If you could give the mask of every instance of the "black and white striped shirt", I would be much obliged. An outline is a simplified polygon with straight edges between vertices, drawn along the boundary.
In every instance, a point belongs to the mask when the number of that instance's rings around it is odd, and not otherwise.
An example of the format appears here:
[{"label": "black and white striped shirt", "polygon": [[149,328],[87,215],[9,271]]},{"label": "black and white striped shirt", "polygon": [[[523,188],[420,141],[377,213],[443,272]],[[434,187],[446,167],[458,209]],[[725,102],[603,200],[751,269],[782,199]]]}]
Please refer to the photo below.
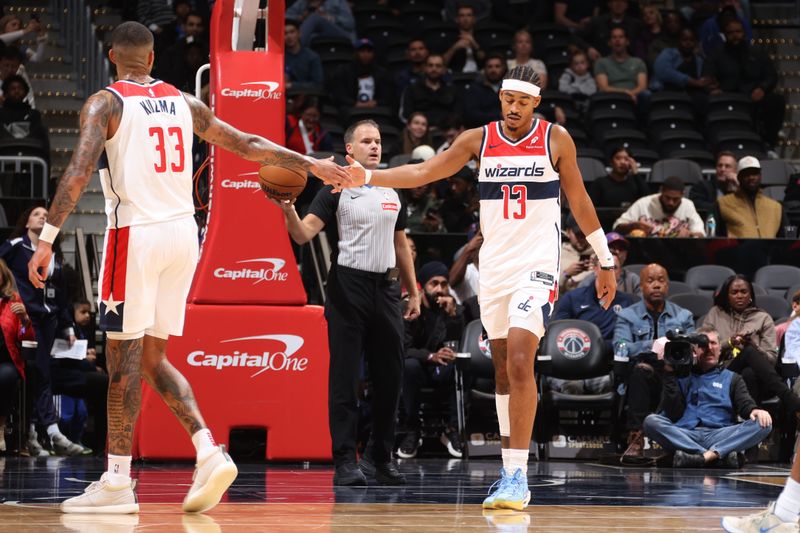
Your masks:
[{"label": "black and white striped shirt", "polygon": [[325,223],[329,240],[333,249],[332,263],[342,266],[369,272],[381,273],[396,266],[396,260],[394,244],[394,232],[405,230],[407,214],[395,189],[367,186],[342,190],[339,194],[331,194],[332,186],[325,186],[317,194],[309,209],[309,213],[315,215]]}]

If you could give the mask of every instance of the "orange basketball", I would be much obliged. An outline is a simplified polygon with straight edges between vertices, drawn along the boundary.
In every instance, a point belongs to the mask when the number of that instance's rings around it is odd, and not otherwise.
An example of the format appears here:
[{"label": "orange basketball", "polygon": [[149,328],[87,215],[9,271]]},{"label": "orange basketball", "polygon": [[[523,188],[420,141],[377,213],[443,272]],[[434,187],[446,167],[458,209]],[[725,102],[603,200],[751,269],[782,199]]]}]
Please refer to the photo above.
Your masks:
[{"label": "orange basketball", "polygon": [[300,171],[293,169],[277,166],[266,165],[259,168],[259,179],[261,187],[265,194],[269,197],[276,200],[290,200],[295,198],[300,195],[306,186],[307,178],[307,174],[304,170]]}]

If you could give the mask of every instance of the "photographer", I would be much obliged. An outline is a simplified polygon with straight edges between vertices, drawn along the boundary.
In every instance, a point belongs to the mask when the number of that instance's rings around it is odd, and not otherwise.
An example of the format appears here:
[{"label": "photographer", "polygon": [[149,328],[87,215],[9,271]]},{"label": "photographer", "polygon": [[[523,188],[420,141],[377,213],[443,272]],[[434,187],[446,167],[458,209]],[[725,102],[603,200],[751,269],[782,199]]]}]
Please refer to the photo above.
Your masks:
[{"label": "photographer", "polygon": [[[644,422],[644,433],[668,451],[674,451],[673,466],[681,468],[702,466],[719,461],[727,468],[740,468],[738,453],[758,444],[769,435],[772,428],[772,420],[768,412],[758,409],[749,394],[741,376],[720,366],[720,346],[718,333],[712,328],[704,327],[697,330],[698,335],[666,343],[662,375],[663,389],[659,413],[648,415]],[[737,414],[746,420],[741,423],[736,422]]]}]

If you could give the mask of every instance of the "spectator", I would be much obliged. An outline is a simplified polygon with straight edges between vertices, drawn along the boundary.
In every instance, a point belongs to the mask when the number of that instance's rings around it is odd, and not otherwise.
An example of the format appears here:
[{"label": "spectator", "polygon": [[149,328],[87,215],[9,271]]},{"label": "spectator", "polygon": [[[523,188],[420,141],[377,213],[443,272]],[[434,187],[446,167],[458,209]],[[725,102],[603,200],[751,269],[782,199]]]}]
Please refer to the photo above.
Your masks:
[{"label": "spectator", "polygon": [[465,166],[447,180],[449,187],[441,205],[440,211],[444,225],[448,232],[461,233],[466,233],[472,224],[478,222],[479,199],[476,189],[475,173],[470,168]]},{"label": "spectator", "polygon": [[661,35],[663,24],[662,17],[658,7],[652,4],[647,4],[642,7],[642,18],[643,26],[638,36],[633,42],[633,55],[644,61],[650,68],[653,64],[653,59],[650,55],[650,45]]},{"label": "spectator", "polygon": [[287,115],[286,122],[286,147],[299,153],[304,154],[309,154],[322,151],[333,151],[333,145],[327,131],[322,128],[319,122],[320,116],[320,112],[315,103],[307,103],[300,113],[299,117],[292,114]]},{"label": "spectator", "polygon": [[464,121],[467,128],[479,127],[502,118],[499,94],[500,87],[506,72],[506,62],[501,54],[489,54],[486,58],[482,74],[470,86],[463,96]]},{"label": "spectator", "polygon": [[625,47],[627,56],[627,48],[631,42],[636,40],[642,28],[642,22],[627,13],[629,5],[627,0],[608,0],[608,13],[593,17],[581,35],[588,45],[588,55],[592,61],[596,61],[601,57],[613,52],[613,34],[615,28],[621,28],[626,37]]},{"label": "spectator", "polygon": [[460,4],[458,8],[455,22],[459,31],[459,35],[457,39],[448,49],[443,56],[445,63],[452,72],[477,72],[482,66],[485,54],[474,36],[474,30],[476,19],[474,6],[467,4]]},{"label": "spectator", "polygon": [[139,0],[136,4],[136,17],[139,22],[148,27],[154,35],[155,47],[156,54],[165,47],[174,43],[176,36],[174,31],[175,27],[176,15],[169,0]]},{"label": "spectator", "polygon": [[699,32],[700,40],[704,53],[709,56],[724,45],[726,41],[723,32],[727,24],[732,21],[737,21],[741,24],[744,31],[747,42],[751,42],[753,36],[751,27],[747,17],[742,16],[740,4],[737,9],[738,2],[729,0],[720,0],[717,14],[708,18],[700,27]]},{"label": "spectator", "polygon": [[468,232],[468,241],[466,245],[460,249],[449,271],[449,284],[458,301],[462,303],[478,294],[479,280],[479,254],[483,241],[483,237],[479,229],[476,227]]},{"label": "spectator", "polygon": [[704,65],[704,74],[714,79],[721,91],[742,93],[749,96],[753,104],[753,112],[760,135],[770,150],[776,146],[785,111],[785,98],[775,92],[778,77],[774,64],[765,51],[758,47],[751,46],[749,40],[745,39],[745,33],[742,23],[737,20],[731,20],[724,28],[726,40],[725,44],[710,55]]},{"label": "spectator", "polygon": [[662,375],[654,371],[658,361],[663,358],[663,353],[657,353],[659,345],[663,346],[663,341],[667,331],[678,329],[685,333],[694,331],[694,320],[691,312],[667,300],[669,288],[669,280],[667,272],[662,266],[654,263],[646,266],[640,272],[642,300],[622,310],[617,317],[613,341],[615,352],[615,360],[622,362],[628,357],[632,367],[626,381],[628,414],[627,412],[628,448],[623,456],[641,457],[644,449],[642,425],[646,416],[655,410],[661,393]]},{"label": "spectator", "polygon": [[351,108],[373,108],[379,106],[394,108],[394,87],[392,79],[387,70],[376,63],[373,43],[369,39],[363,38],[357,41],[355,48],[355,62],[342,65],[334,72],[330,85],[331,96],[339,109],[341,118],[346,119]]},{"label": "spectator", "polygon": [[32,19],[23,27],[20,19],[17,15],[11,14],[0,17],[0,39],[6,46],[16,42],[24,36],[31,33],[36,32],[36,46],[35,50],[28,47],[22,47],[19,49],[22,53],[24,58],[31,62],[40,62],[44,57],[44,50],[48,37],[44,27],[38,19]]},{"label": "spectator", "polygon": [[647,61],[648,65],[653,65],[659,54],[666,48],[676,48],[679,46],[680,34],[685,26],[684,20],[678,11],[672,10],[666,10],[663,16],[663,29],[650,44],[648,50]]},{"label": "spectator", "polygon": [[[623,27],[615,27],[611,32],[609,43],[611,50],[611,54],[596,61],[594,68],[595,78],[598,91],[622,93],[629,95],[635,103],[640,101],[648,96],[647,89],[647,68],[641,59],[630,56],[628,52],[629,40]],[[612,0],[612,2],[621,2],[625,0]]]},{"label": "spectator", "polygon": [[203,18],[199,13],[192,10],[192,4],[190,0],[174,0],[170,3],[175,14],[175,19],[169,30],[174,34],[174,39],[179,42],[185,39],[198,30],[198,23],[201,30],[204,26]]},{"label": "spectator", "polygon": [[322,88],[324,83],[322,63],[318,54],[309,48],[301,44],[300,25],[295,21],[288,19],[285,23],[285,33],[284,40],[285,48],[284,67],[287,91],[292,89],[299,90],[314,88]]},{"label": "spectator", "polygon": [[[4,48],[0,54],[0,79],[5,79],[13,75],[19,75],[24,79],[29,89],[33,89],[23,62],[23,54],[17,47],[10,46]],[[35,103],[33,91],[29,90],[25,100],[32,108],[35,108]],[[0,98],[2,95],[2,90],[0,90]]]},{"label": "spectator", "polygon": [[575,53],[571,57],[569,67],[564,70],[559,80],[559,91],[569,94],[572,98],[578,108],[585,112],[588,108],[588,98],[597,92],[597,86],[595,80],[590,71],[590,65],[588,57],[584,52],[580,51]]},{"label": "spectator", "polygon": [[791,320],[785,324],[788,324],[785,335],[785,350],[783,356],[783,361],[793,361],[800,365],[800,320],[797,319],[800,308],[800,290],[794,296],[792,302],[793,311]]},{"label": "spectator", "polygon": [[665,48],[657,57],[653,69],[653,78],[651,82],[651,89],[655,91],[664,90],[671,91],[686,92],[694,99],[696,109],[702,110],[712,83],[711,78],[703,75],[703,57],[698,53],[696,36],[694,30],[690,28],[685,28],[681,30],[678,48]]},{"label": "spectator", "polygon": [[[792,310],[787,321],[783,322],[780,324],[776,325],[776,343],[779,347],[783,345],[783,340],[788,329],[791,324],[800,314],[800,289],[791,296],[791,306]],[[796,352],[799,357],[800,356],[800,352]],[[788,352],[788,346],[787,348],[787,354]]]},{"label": "spectator", "polygon": [[[738,453],[758,444],[768,436],[772,429],[772,420],[768,412],[758,409],[754,400],[750,396],[740,376],[720,366],[720,340],[714,328],[703,328],[702,332],[708,337],[708,347],[694,347],[696,359],[688,376],[678,376],[672,366],[664,365],[662,394],[659,414],[649,414],[644,422],[644,433],[668,451],[674,451],[673,467],[701,467],[719,461],[729,468],[737,468],[741,466]],[[737,423],[737,416],[741,416],[746,422]]]},{"label": "spectator", "polygon": [[2,332],[0,348],[0,454],[4,454],[6,450],[5,435],[5,426],[7,418],[17,400],[17,392],[19,379],[25,379],[25,363],[20,353],[22,340],[34,340],[34,333],[28,313],[17,292],[13,276],[4,261],[0,259],[0,328]]},{"label": "spectator", "polygon": [[713,180],[702,180],[693,184],[690,189],[689,198],[695,205],[700,210],[708,212],[713,210],[716,206],[717,200],[727,194],[737,192],[739,185],[736,172],[737,164],[736,155],[729,151],[722,151],[717,154],[715,169],[715,176]]},{"label": "spectator", "polygon": [[664,180],[659,193],[646,196],[639,199],[614,222],[614,230],[625,235],[633,233],[640,237],[639,232],[643,232],[643,236],[660,237],[705,237],[704,224],[690,199],[684,199],[684,183],[679,177],[671,176]]},{"label": "spectator", "polygon": [[415,83],[408,86],[403,96],[400,114],[402,121],[407,123],[411,113],[416,111],[423,112],[428,118],[430,128],[441,129],[450,115],[456,114],[459,109],[459,103],[455,88],[443,79],[446,70],[443,56],[436,54],[430,54],[426,60],[425,79],[423,83]]},{"label": "spectator", "polygon": [[588,27],[593,17],[599,16],[599,2],[595,0],[562,0],[554,2],[554,20],[557,25],[563,26],[574,32],[582,30]]},{"label": "spectator", "polygon": [[471,0],[467,1],[463,0],[445,0],[444,5],[444,9],[445,19],[449,22],[458,22],[459,9],[465,5],[468,5],[472,7],[474,15],[476,21],[485,19],[491,15],[492,9],[492,4],[491,0]]},{"label": "spectator", "polygon": [[570,214],[565,221],[564,230],[568,240],[562,243],[561,250],[561,265],[569,265],[562,271],[558,284],[562,295],[578,286],[579,283],[590,275],[590,264],[591,249],[587,240],[574,217]]},{"label": "spectator", "polygon": [[458,430],[454,370],[455,350],[444,345],[447,340],[460,340],[464,329],[463,312],[449,292],[448,269],[443,263],[434,261],[424,264],[419,272],[418,279],[423,288],[420,317],[405,324],[405,351],[402,398],[406,417],[405,424],[406,432],[396,453],[400,457],[406,459],[415,457],[421,441],[420,420],[420,392],[423,386],[432,387],[446,399],[447,424],[442,440],[450,454],[458,459],[462,456],[463,446]]},{"label": "spectator", "polygon": [[49,140],[47,130],[38,111],[32,108],[26,101],[30,88],[23,77],[15,74],[3,79],[2,86],[4,101],[0,113],[0,124],[3,128],[0,132],[0,138],[11,139],[36,139],[41,143],[43,153],[49,156]]},{"label": "spectator", "polygon": [[761,181],[760,162],[755,157],[746,156],[739,160],[737,167],[737,176],[739,183],[739,188],[736,192],[727,194],[717,200],[717,208],[719,212],[717,234],[734,238],[775,238],[781,232],[784,225],[785,217],[781,204],[763,194],[760,187]]},{"label": "spectator", "polygon": [[596,179],[590,186],[590,195],[596,207],[622,207],[626,208],[642,197],[646,196],[649,192],[646,182],[638,173],[638,164],[629,150],[623,147],[618,147],[612,153],[610,161],[611,172],[607,175]]},{"label": "spectator", "polygon": [[446,233],[439,209],[440,202],[432,192],[432,184],[426,184],[415,188],[405,190],[406,206],[408,215],[407,226],[410,232],[441,233]]},{"label": "spectator", "polygon": [[507,67],[509,70],[518,65],[528,66],[536,72],[539,77],[539,86],[546,89],[548,85],[548,74],[547,69],[543,61],[533,58],[533,42],[531,34],[525,29],[517,31],[514,35],[512,49],[515,57],[507,60]]},{"label": "spectator", "polygon": [[354,41],[356,37],[355,30],[355,22],[348,3],[344,0],[298,0],[286,10],[285,18],[295,20],[300,23],[301,44],[307,48],[315,37],[344,37]]},{"label": "spectator", "polygon": [[440,153],[448,149],[456,139],[465,129],[465,128],[459,116],[453,115],[446,120],[442,128],[442,132],[444,136],[444,142],[440,145],[436,151],[436,153]]},{"label": "spectator", "polygon": [[[617,277],[617,286],[618,292],[622,292],[633,295],[640,296],[641,294],[640,279],[638,274],[627,270],[623,268],[627,260],[630,243],[623,236],[616,232],[608,232],[606,236],[609,248],[614,255],[618,257],[620,264],[620,270]],[[595,272],[593,272],[579,283],[578,287],[594,286],[596,278]]]},{"label": "spectator", "polygon": [[[82,453],[83,447],[73,443],[62,434],[57,425],[58,417],[53,403],[50,358],[51,351],[56,335],[69,340],[71,345],[75,339],[70,310],[66,301],[67,288],[65,287],[62,269],[63,258],[56,241],[53,246],[54,258],[46,289],[36,289],[28,279],[28,264],[38,244],[39,237],[47,216],[47,210],[43,207],[30,207],[22,213],[10,238],[0,246],[0,256],[7,264],[13,274],[23,302],[31,320],[36,337],[37,344],[35,370],[38,376],[36,389],[33,393],[34,402],[31,420],[39,429],[46,429],[47,436],[58,455],[74,455]],[[28,448],[32,456],[41,455],[43,451],[38,441],[38,431],[34,429],[29,432]]]},{"label": "spectator", "polygon": [[424,113],[420,112],[415,112],[410,115],[409,120],[402,134],[402,154],[411,154],[416,147],[423,145],[429,145],[433,144],[428,126],[428,120]]},{"label": "spectator", "polygon": [[396,95],[399,100],[408,86],[413,83],[420,83],[424,82],[426,61],[429,55],[429,51],[423,39],[419,38],[412,38],[409,42],[406,49],[405,55],[408,65],[398,72],[395,78]]},{"label": "spectator", "polygon": [[[196,77],[197,70],[209,61],[209,48],[207,42],[203,39],[190,35],[164,50],[159,56],[158,77],[186,92],[195,93]],[[193,20],[196,19],[202,22],[198,15],[190,15],[189,23],[194,24]],[[201,86],[208,82],[201,79]]]}]

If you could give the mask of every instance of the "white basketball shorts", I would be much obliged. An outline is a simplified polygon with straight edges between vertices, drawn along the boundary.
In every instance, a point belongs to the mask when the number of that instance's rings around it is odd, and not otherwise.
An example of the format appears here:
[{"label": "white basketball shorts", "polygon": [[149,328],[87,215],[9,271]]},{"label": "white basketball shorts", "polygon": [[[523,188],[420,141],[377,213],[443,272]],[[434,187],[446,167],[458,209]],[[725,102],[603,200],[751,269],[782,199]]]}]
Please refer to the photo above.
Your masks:
[{"label": "white basketball shorts", "polygon": [[516,327],[529,331],[541,339],[551,315],[555,298],[555,290],[544,286],[533,286],[520,288],[511,293],[499,296],[488,294],[484,298],[484,290],[479,297],[481,320],[490,340],[503,339],[508,337],[509,328]]},{"label": "white basketball shorts", "polygon": [[111,339],[123,340],[139,338],[145,334],[164,339],[171,335],[181,335],[183,331],[186,301],[191,285],[198,259],[199,249],[196,224],[192,216],[183,219],[107,230],[105,235],[103,263],[98,280],[100,325]]}]

